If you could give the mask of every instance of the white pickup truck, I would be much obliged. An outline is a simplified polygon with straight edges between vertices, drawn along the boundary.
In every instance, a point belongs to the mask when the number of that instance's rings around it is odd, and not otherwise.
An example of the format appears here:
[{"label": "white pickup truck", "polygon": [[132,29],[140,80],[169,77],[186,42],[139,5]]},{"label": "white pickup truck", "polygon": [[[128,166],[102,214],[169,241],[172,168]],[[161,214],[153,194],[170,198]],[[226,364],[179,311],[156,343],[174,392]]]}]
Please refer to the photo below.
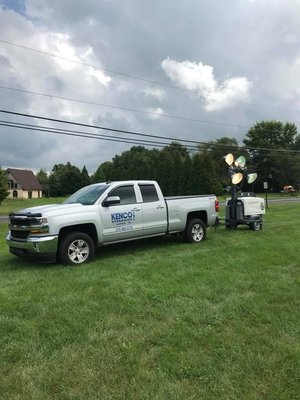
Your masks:
[{"label": "white pickup truck", "polygon": [[93,184],[81,189],[67,199],[64,203],[33,207],[10,214],[9,219],[9,230],[6,240],[12,254],[23,257],[29,256],[54,261],[58,259],[61,263],[74,264],[81,264],[89,261],[95,256],[95,249],[97,245],[105,245],[154,236],[180,233],[186,241],[193,243],[201,242],[206,237],[206,227],[216,225],[218,221],[219,204],[215,195],[184,196],[164,198],[158,183],[154,181],[121,181],[117,182]]}]

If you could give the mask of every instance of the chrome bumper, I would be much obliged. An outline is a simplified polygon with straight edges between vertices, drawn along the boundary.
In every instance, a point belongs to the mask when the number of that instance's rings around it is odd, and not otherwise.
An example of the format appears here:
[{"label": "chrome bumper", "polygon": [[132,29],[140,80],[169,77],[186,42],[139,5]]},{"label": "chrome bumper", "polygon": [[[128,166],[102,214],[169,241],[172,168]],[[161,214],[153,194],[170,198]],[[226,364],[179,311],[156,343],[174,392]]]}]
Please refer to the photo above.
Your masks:
[{"label": "chrome bumper", "polygon": [[6,238],[6,242],[9,247],[11,253],[20,256],[49,257],[56,255],[58,243],[58,236],[56,235],[51,236],[35,237],[30,237],[25,240],[27,241],[16,240],[12,238],[9,232]]}]

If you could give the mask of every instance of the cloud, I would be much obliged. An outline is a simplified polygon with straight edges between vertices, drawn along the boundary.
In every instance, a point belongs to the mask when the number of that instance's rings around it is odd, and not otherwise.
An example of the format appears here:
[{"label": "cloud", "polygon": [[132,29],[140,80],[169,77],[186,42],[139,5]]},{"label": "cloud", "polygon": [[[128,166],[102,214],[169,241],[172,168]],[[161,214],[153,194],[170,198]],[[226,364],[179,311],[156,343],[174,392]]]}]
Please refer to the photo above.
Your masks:
[{"label": "cloud", "polygon": [[147,109],[147,112],[151,113],[149,114],[149,118],[155,119],[159,119],[160,118],[160,114],[164,114],[164,110],[163,109],[159,107],[155,108],[151,108],[151,107]]},{"label": "cloud", "polygon": [[157,88],[150,87],[142,90],[142,92],[146,94],[146,95],[157,99],[161,102],[166,95],[164,90]]},{"label": "cloud", "polygon": [[175,84],[192,92],[203,99],[205,110],[208,111],[220,110],[234,105],[233,101],[244,101],[249,97],[249,93],[252,83],[245,77],[240,77],[226,78],[223,82],[219,82],[214,76],[213,67],[209,65],[206,65],[201,62],[197,63],[188,61],[178,62],[167,57],[161,64],[162,67],[166,74]]},{"label": "cloud", "polygon": [[[58,96],[62,98],[42,96],[0,89],[0,107],[4,109],[120,129],[181,139],[208,141],[224,136],[235,137],[240,143],[249,128],[257,121],[271,119],[298,122],[299,95],[298,86],[294,83],[300,80],[299,51],[300,2],[296,0],[268,2],[227,0],[226,2],[189,0],[182,2],[175,2],[171,8],[167,2],[146,0],[117,2],[109,0],[85,0],[74,4],[74,0],[26,0],[22,1],[0,0],[0,38],[4,40],[100,67],[106,70],[94,69],[20,48],[0,42],[0,85]],[[70,162],[81,167],[85,164],[90,172],[96,169],[99,164],[130,148],[130,144],[64,136],[9,128],[0,126],[0,165],[39,169],[43,167],[51,170],[54,164]],[[39,121],[1,115],[1,118],[35,124]],[[63,100],[62,97],[82,100],[91,103]],[[177,90],[167,86],[179,86],[189,91]],[[117,71],[124,74],[120,75],[107,71]],[[267,14],[266,23],[260,23]],[[165,86],[153,84],[160,81]],[[132,77],[146,78],[141,81]]]}]

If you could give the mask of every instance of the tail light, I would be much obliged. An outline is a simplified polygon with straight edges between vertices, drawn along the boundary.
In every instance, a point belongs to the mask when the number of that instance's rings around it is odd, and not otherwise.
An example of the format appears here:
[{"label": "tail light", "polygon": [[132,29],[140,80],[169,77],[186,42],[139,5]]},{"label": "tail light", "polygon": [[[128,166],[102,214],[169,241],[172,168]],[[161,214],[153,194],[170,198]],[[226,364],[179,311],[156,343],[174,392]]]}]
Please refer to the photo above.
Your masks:
[{"label": "tail light", "polygon": [[218,212],[219,212],[219,202],[217,198],[215,201],[215,211]]}]

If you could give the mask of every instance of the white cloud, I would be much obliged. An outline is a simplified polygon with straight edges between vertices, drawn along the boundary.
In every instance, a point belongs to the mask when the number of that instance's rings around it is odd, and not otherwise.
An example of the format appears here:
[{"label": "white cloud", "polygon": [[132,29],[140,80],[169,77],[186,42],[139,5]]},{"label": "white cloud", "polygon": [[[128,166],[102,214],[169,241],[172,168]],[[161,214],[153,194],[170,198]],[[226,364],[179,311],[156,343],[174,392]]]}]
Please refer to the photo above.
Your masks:
[{"label": "white cloud", "polygon": [[151,108],[147,108],[147,112],[152,113],[148,116],[152,119],[158,119],[160,118],[160,114],[163,114],[164,113],[163,109],[159,107],[153,108],[149,107]]},{"label": "white cloud", "polygon": [[[49,94],[60,98],[42,96],[0,89],[0,105],[3,109],[140,132],[194,140],[208,141],[223,136],[234,137],[241,142],[247,129],[258,120],[278,119],[297,122],[300,98],[297,83],[300,79],[299,39],[300,11],[300,0],[256,1],[235,1],[218,2],[218,14],[214,2],[178,2],[171,10],[167,2],[160,2],[156,8],[150,1],[120,2],[90,0],[75,3],[71,0],[31,0],[17,1],[0,1],[7,6],[0,5],[0,39],[107,69],[94,69],[0,42],[0,82],[2,86]],[[130,144],[79,138],[2,127],[0,129],[0,160],[3,165],[51,169],[54,164],[69,161],[81,167],[85,164],[89,170],[95,170],[101,162],[108,160],[131,146]],[[129,77],[135,76],[188,89],[187,93]],[[158,117],[162,113],[188,119]],[[64,97],[86,101],[90,103],[63,100]],[[123,75],[108,73],[109,70],[122,72]],[[265,23],[261,23],[263,15],[269,15]],[[98,106],[92,103],[111,105],[112,107]],[[18,122],[30,122],[19,117]],[[256,87],[249,91],[253,81]],[[18,120],[6,115],[5,119]],[[208,111],[218,110],[209,116]],[[155,115],[142,113],[147,110]],[[44,125],[55,125],[45,121]]]},{"label": "white cloud", "polygon": [[199,62],[199,63],[187,61],[179,62],[166,58],[161,64],[167,76],[177,85],[189,90],[204,100],[205,107],[206,111],[220,110],[231,106],[235,103],[232,101],[242,101],[248,98],[250,89],[253,84],[245,77],[240,77],[226,78],[223,82],[219,82],[214,76],[213,67]]},{"label": "white cloud", "polygon": [[148,96],[153,97],[159,100],[160,102],[165,96],[165,94],[164,90],[156,88],[150,87],[149,88],[143,89],[142,92],[146,94]]}]

